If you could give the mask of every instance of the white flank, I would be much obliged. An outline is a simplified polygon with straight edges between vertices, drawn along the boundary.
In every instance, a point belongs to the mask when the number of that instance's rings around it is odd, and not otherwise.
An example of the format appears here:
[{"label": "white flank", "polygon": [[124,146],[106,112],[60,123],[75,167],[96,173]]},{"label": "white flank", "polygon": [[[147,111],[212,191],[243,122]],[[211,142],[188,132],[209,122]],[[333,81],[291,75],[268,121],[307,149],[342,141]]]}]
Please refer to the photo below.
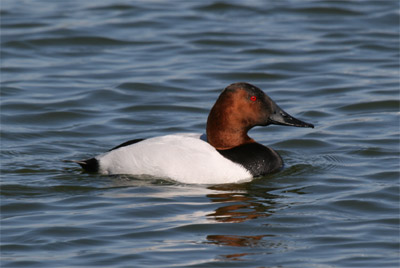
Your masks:
[{"label": "white flank", "polygon": [[118,174],[149,175],[157,177],[169,178],[184,183],[211,184],[228,183],[233,183],[246,180],[250,180],[252,177],[251,173],[242,166],[227,159],[220,154],[209,144],[201,139],[201,134],[175,134],[147,139],[138,143],[122,147],[98,156],[96,158],[99,162],[100,168],[100,172],[104,174]]}]

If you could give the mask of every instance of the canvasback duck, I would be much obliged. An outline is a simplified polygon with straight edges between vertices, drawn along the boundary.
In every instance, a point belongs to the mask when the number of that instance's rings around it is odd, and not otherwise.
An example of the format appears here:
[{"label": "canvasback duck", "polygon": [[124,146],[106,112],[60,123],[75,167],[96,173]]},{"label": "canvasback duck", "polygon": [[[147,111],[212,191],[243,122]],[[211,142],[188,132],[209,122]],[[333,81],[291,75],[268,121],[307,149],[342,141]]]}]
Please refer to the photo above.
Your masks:
[{"label": "canvasback duck", "polygon": [[260,176],[280,170],[283,166],[283,161],[279,154],[272,149],[256,142],[248,136],[248,131],[255,126],[266,126],[271,124],[301,127],[314,127],[313,125],[294,118],[283,110],[261,90],[255,86],[244,82],[231,84],[223,90],[210,112],[207,120],[206,135],[196,134],[176,134],[144,139],[131,140],[113,148],[108,152],[86,160],[76,161],[83,169],[89,172],[98,172],[102,174],[117,174],[148,175],[156,177],[168,178],[185,183],[213,184],[232,183],[251,180],[253,177]]}]

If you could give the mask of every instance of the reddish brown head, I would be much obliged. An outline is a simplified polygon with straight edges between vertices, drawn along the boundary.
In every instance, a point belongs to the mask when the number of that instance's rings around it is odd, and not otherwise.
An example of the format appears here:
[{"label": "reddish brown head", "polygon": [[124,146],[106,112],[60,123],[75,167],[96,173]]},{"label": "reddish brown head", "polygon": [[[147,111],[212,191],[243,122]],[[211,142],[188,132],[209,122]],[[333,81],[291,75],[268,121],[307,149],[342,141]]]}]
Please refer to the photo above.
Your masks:
[{"label": "reddish brown head", "polygon": [[217,149],[222,150],[229,149],[243,144],[256,142],[246,134],[253,126],[265,126],[271,124],[278,124],[302,127],[313,127],[313,125],[306,123],[292,117],[285,112],[260,89],[248,83],[235,83],[228,86],[221,94],[212,108],[209,115],[207,123],[207,138],[209,143]]}]

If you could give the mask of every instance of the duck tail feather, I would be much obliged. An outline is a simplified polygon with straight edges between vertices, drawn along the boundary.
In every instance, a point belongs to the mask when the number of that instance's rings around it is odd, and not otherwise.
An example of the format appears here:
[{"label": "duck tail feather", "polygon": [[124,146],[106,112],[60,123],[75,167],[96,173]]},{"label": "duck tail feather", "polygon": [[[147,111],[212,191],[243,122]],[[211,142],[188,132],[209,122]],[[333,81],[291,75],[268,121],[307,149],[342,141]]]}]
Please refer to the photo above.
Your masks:
[{"label": "duck tail feather", "polygon": [[89,158],[91,159],[83,160],[64,160],[64,162],[70,162],[78,164],[86,171],[89,172],[98,172],[99,170],[99,164],[98,160],[94,158]]}]

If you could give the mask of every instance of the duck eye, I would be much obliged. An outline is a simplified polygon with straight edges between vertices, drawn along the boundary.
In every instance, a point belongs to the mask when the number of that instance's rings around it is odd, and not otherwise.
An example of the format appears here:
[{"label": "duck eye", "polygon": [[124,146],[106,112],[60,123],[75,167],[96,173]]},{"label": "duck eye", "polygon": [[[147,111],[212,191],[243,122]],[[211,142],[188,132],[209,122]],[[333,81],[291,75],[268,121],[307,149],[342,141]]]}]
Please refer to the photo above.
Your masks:
[{"label": "duck eye", "polygon": [[255,100],[256,102],[257,98],[256,96],[252,96],[251,95],[250,100],[254,102]]}]

